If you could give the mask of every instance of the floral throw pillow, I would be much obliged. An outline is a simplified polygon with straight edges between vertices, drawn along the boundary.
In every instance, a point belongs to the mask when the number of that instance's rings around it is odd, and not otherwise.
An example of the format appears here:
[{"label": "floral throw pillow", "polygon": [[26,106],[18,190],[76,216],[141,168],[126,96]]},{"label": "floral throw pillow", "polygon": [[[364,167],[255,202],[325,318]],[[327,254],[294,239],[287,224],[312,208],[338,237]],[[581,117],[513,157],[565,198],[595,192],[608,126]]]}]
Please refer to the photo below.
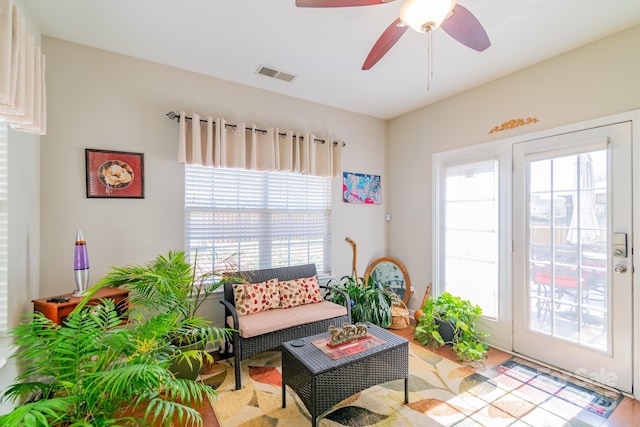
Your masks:
[{"label": "floral throw pillow", "polygon": [[300,305],[320,302],[324,299],[320,291],[317,275],[307,278],[302,278],[279,282],[278,284],[280,291],[280,303],[282,308],[294,307]]},{"label": "floral throw pillow", "polygon": [[259,283],[243,283],[234,285],[234,290],[235,306],[239,316],[241,316],[268,310],[275,308],[279,308],[280,304],[280,296],[278,286],[278,278]]}]

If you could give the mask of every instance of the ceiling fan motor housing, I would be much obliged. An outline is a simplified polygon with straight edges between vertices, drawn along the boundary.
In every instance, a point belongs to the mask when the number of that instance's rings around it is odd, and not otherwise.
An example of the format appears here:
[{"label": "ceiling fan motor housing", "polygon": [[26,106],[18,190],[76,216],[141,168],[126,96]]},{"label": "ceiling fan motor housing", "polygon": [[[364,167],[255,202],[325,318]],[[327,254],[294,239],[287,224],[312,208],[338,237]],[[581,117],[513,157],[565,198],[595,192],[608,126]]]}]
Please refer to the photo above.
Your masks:
[{"label": "ceiling fan motor housing", "polygon": [[451,14],[456,4],[456,0],[405,0],[400,10],[400,18],[403,23],[418,32],[426,32],[431,31],[441,25],[444,20]]}]

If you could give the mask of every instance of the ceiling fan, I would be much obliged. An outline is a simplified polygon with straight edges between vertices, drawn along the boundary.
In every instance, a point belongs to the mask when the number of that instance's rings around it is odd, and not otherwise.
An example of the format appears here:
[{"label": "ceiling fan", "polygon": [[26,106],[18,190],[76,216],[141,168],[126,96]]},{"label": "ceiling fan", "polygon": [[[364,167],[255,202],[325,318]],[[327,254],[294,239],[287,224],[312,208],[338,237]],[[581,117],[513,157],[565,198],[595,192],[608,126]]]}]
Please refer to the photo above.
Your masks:
[{"label": "ceiling fan", "polygon": [[[488,36],[482,25],[468,9],[456,3],[456,0],[405,0],[400,10],[400,16],[389,25],[376,42],[363,63],[362,70],[369,70],[390,50],[406,31],[409,27],[419,32],[429,32],[441,26],[443,30],[457,41],[470,48],[480,52],[488,48],[490,44]],[[395,0],[296,0],[296,7],[320,8],[366,6],[387,3]]]}]

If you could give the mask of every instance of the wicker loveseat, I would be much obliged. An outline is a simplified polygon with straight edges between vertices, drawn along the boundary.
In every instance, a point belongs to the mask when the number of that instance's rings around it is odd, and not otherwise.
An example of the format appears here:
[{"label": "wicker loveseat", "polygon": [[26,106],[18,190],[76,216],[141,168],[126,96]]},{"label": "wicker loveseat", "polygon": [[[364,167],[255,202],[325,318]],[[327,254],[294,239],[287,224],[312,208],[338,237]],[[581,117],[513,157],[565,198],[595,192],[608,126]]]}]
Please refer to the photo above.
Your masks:
[{"label": "wicker loveseat", "polygon": [[[299,283],[294,279],[303,279],[317,277],[315,263],[297,266],[237,272],[237,277],[242,278],[242,283],[228,282],[224,284],[224,298],[219,302],[225,306],[225,317],[226,327],[234,329],[232,344],[234,359],[236,390],[241,389],[241,361],[255,355],[278,347],[284,342],[305,337],[327,331],[330,325],[337,326],[351,322],[350,304],[340,305],[327,301],[309,302],[291,307],[281,308],[281,306],[247,314],[239,314],[243,311],[236,307],[237,291],[234,295],[234,288],[267,282],[284,284],[289,283]],[[318,285],[318,287],[325,290],[331,287]],[[286,299],[285,292],[280,293]],[[345,293],[345,302],[349,300]]]}]

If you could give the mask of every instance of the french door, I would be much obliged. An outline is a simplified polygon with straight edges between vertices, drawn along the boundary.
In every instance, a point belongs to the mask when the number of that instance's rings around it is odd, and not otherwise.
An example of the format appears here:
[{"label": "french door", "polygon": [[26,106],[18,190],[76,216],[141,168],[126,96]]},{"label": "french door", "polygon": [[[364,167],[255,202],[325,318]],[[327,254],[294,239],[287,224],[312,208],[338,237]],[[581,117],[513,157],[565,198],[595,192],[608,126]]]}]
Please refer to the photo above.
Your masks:
[{"label": "french door", "polygon": [[631,392],[633,383],[632,312],[632,131],[630,121],[513,144],[513,348],[516,352],[627,392]]}]

